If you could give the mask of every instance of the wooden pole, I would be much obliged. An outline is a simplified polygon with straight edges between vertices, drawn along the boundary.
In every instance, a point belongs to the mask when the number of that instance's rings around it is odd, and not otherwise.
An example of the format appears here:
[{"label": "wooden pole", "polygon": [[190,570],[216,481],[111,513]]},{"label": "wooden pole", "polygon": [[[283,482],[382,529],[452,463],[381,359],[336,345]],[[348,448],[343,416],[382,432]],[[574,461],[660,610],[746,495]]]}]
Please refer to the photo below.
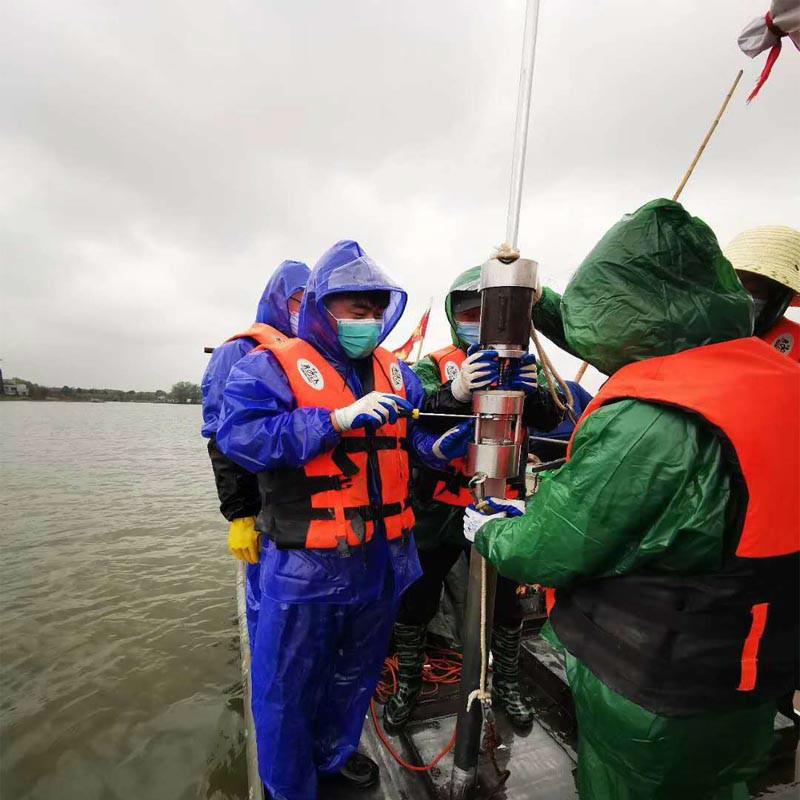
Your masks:
[{"label": "wooden pole", "polygon": [[694,157],[683,177],[675,193],[672,198],[673,201],[677,201],[693,172],[707,145],[727,107],[734,93],[743,74],[743,70],[740,70],[726,96],[722,105],[711,126],[707,132]]},{"label": "wooden pole", "polygon": [[[743,74],[743,70],[740,70],[736,76],[733,83],[730,88],[718,113],[695,154],[694,158],[685,173],[677,189],[672,198],[673,201],[677,201],[694,170],[718,124],[725,112]],[[579,384],[588,366],[588,362],[583,362],[576,375],[575,382]]]}]

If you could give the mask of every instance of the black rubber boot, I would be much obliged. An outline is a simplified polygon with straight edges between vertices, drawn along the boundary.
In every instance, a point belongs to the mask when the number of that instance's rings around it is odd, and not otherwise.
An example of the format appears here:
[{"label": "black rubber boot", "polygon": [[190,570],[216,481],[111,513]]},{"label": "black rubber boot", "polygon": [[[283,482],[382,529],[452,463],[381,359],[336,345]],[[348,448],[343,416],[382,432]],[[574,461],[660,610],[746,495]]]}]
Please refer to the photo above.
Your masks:
[{"label": "black rubber boot", "polygon": [[356,752],[351,757],[345,766],[339,771],[338,776],[343,780],[356,789],[366,789],[378,783],[379,779],[379,769],[377,764],[371,759],[363,754]]},{"label": "black rubber boot", "polygon": [[394,639],[399,662],[397,691],[386,703],[383,716],[384,728],[388,734],[394,735],[405,726],[414,709],[422,687],[422,673],[425,655],[424,648],[427,626],[394,623]]},{"label": "black rubber boot", "polygon": [[494,626],[492,638],[493,669],[492,690],[493,707],[502,709],[514,728],[521,730],[529,729],[532,724],[534,715],[532,707],[522,696],[519,681],[519,658],[522,626],[520,622],[516,627]]}]

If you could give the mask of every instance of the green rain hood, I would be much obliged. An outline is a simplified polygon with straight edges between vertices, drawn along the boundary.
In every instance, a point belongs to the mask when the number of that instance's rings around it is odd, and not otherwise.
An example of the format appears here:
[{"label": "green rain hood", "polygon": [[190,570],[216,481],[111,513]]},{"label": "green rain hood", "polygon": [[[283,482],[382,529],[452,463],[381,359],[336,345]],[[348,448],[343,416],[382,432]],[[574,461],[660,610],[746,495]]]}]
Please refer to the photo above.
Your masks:
[{"label": "green rain hood", "polygon": [[453,294],[460,292],[478,292],[480,287],[481,265],[469,269],[460,274],[452,283],[445,299],[445,312],[450,324],[452,341],[455,346],[465,351],[469,348],[469,344],[459,337],[457,333],[456,324],[453,307]]},{"label": "green rain hood", "polygon": [[607,232],[584,260],[568,284],[561,301],[561,312],[566,340],[572,350],[602,372],[609,375],[628,363],[751,335],[753,320],[752,302],[720,248],[714,233],[701,219],[689,215],[679,203],[658,198],[625,216]]}]

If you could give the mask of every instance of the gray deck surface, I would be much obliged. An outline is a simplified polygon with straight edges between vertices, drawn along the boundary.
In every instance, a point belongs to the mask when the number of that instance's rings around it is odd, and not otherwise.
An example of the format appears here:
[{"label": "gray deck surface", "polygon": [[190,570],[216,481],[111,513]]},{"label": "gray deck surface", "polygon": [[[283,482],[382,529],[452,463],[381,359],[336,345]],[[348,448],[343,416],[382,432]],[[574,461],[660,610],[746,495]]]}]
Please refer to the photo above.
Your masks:
[{"label": "gray deck surface", "polygon": [[[515,734],[501,713],[497,713],[497,728],[503,743],[497,750],[498,767],[512,772],[504,788],[492,795],[497,782],[495,771],[487,756],[482,753],[479,768],[479,787],[474,800],[571,800],[577,797],[574,778],[576,756],[574,724],[562,659],[538,636],[524,640],[522,657],[524,689],[536,708],[536,722],[530,732],[524,735]],[[358,792],[331,781],[321,786],[318,800],[447,800],[452,757],[449,753],[430,773],[412,773],[397,765],[377,737],[372,721],[368,718],[359,748],[378,763],[381,771],[381,783],[368,791]],[[404,734],[389,738],[395,749],[409,763],[429,763],[448,742],[454,728],[457,697],[454,687],[450,687],[421,701]],[[773,800],[800,800],[800,759],[790,750],[783,759],[777,759],[765,774],[751,787],[752,797]],[[776,721],[776,734],[787,739],[791,723],[779,715]]]},{"label": "gray deck surface", "polygon": [[[542,798],[546,800],[571,800],[577,797],[574,780],[575,758],[570,718],[564,715],[555,701],[525,673],[523,680],[525,691],[533,701],[537,711],[537,719],[529,733],[519,735],[514,732],[501,712],[496,715],[497,729],[502,741],[496,753],[499,769],[512,772],[504,788],[493,795],[494,800],[524,800],[528,798]],[[357,794],[366,800],[447,800],[453,754],[448,754],[430,773],[412,773],[397,765],[378,739],[372,721],[368,718],[361,741],[361,750],[379,763],[381,771],[381,786]],[[389,738],[394,748],[409,763],[428,763],[441,751],[450,739],[455,725],[457,696],[456,687],[449,687],[441,692],[420,702],[412,720],[402,735]],[[479,766],[479,790],[475,796],[476,800],[488,798],[497,784],[497,776],[489,758],[482,753]],[[356,800],[355,792],[332,782],[321,787],[320,800]],[[558,673],[558,657],[543,643],[534,648]]]}]

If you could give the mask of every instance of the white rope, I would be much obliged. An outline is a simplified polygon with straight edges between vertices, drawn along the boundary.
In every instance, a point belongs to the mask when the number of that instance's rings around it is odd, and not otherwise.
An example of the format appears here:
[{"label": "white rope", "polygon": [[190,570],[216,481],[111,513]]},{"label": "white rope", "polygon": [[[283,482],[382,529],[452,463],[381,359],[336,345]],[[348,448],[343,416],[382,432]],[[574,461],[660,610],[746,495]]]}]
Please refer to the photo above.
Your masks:
[{"label": "white rope", "polygon": [[519,259],[520,253],[518,249],[507,243],[504,243],[496,248],[493,258],[497,259],[505,263],[511,263]]},{"label": "white rope", "polygon": [[478,699],[485,708],[491,706],[491,695],[486,690],[486,680],[488,669],[488,662],[486,646],[487,588],[486,559],[481,558],[481,591],[480,624],[481,669],[479,688],[472,691],[467,700],[467,711],[470,712],[473,701]]},{"label": "white rope", "polygon": [[[563,412],[568,413],[574,423],[577,420],[574,410],[574,399],[570,388],[557,371],[548,355],[543,348],[536,329],[532,326],[531,334],[541,366],[544,372],[549,392],[556,406]],[[560,387],[566,399],[566,404],[561,400],[555,387],[556,383]]]}]

